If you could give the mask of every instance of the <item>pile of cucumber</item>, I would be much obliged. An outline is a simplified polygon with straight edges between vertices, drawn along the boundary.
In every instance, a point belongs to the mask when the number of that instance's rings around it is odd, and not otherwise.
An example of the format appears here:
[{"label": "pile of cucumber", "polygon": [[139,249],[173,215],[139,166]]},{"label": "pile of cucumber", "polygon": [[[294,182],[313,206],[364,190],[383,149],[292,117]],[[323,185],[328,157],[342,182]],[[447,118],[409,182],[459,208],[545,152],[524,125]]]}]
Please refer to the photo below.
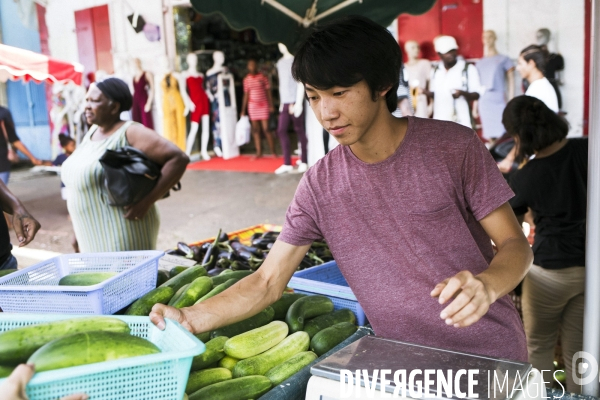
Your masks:
[{"label": "pile of cucumber", "polygon": [[257,398],[295,374],[353,334],[357,330],[355,314],[347,309],[333,310],[334,306],[331,300],[325,296],[284,293],[279,300],[256,315],[245,320],[213,331],[195,335],[207,344],[204,354],[194,357],[186,389],[190,400],[205,399],[222,399],[239,400]]},{"label": "pile of cucumber", "polygon": [[95,317],[74,318],[43,323],[21,327],[0,333],[0,377],[7,377],[19,363],[32,363],[39,372],[144,355],[159,353],[160,349],[148,340],[131,335],[129,324],[117,318],[105,316]]}]

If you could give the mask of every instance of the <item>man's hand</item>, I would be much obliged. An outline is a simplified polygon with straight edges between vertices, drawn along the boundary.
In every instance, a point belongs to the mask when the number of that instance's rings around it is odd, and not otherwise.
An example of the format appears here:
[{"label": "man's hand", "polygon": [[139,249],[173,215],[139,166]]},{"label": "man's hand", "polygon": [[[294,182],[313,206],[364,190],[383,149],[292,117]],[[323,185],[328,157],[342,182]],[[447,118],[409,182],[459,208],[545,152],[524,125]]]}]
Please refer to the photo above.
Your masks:
[{"label": "man's hand", "polygon": [[41,226],[39,222],[26,212],[15,212],[13,215],[13,225],[17,238],[19,242],[19,247],[25,246],[31,242],[34,238]]},{"label": "man's hand", "polygon": [[[0,393],[3,399],[18,400],[27,400],[26,387],[27,383],[30,381],[34,374],[34,366],[30,364],[22,364],[15,368],[15,369],[2,385],[0,385]],[[89,397],[85,394],[74,394],[62,398],[59,400],[87,400]]]},{"label": "man's hand", "polygon": [[453,98],[456,99],[457,99],[462,96],[465,97],[466,97],[467,94],[468,93],[462,90],[454,90],[452,94]]},{"label": "man's hand", "polygon": [[193,333],[193,330],[189,322],[186,317],[185,312],[181,309],[158,303],[154,305],[149,316],[151,321],[161,330],[165,330],[165,318],[169,318],[178,322],[185,328],[189,331]]},{"label": "man's hand", "polygon": [[439,303],[444,304],[449,300],[453,298],[455,299],[441,312],[440,317],[444,320],[447,325],[452,325],[455,327],[466,327],[473,324],[486,314],[490,306],[494,300],[492,295],[483,280],[474,276],[470,271],[461,271],[453,277],[449,278],[438,284],[431,292],[431,297],[439,297]]}]

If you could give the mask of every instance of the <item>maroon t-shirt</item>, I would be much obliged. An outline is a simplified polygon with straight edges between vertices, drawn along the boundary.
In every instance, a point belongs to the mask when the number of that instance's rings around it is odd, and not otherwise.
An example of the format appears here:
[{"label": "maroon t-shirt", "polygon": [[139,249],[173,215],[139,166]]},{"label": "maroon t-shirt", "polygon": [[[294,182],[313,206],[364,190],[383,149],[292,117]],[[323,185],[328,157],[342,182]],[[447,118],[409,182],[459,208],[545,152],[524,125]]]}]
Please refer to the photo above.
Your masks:
[{"label": "maroon t-shirt", "polygon": [[439,315],[448,303],[441,305],[429,295],[435,285],[463,270],[478,274],[487,269],[493,256],[490,239],[478,221],[509,200],[513,195],[488,151],[472,130],[457,123],[409,117],[406,137],[393,155],[381,162],[369,164],[358,159],[347,146],[338,146],[306,172],[287,211],[286,220],[279,240],[300,247],[322,237],[327,241],[341,271],[363,308],[376,334],[383,337],[419,344],[513,360],[527,361],[526,339],[520,318],[510,298],[505,296],[496,301],[481,320],[468,328],[456,328],[446,325]]}]

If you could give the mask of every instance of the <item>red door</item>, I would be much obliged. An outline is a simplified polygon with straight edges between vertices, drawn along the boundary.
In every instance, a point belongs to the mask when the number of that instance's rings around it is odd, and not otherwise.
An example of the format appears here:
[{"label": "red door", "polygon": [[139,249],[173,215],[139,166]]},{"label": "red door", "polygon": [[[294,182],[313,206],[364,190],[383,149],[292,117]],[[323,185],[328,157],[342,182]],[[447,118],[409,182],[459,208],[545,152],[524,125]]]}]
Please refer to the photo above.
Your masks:
[{"label": "red door", "polygon": [[111,50],[111,41],[108,6],[106,5],[75,11],[76,31],[78,43],[79,62],[84,65],[86,73],[94,72],[100,69],[110,74],[114,72],[113,62]]}]

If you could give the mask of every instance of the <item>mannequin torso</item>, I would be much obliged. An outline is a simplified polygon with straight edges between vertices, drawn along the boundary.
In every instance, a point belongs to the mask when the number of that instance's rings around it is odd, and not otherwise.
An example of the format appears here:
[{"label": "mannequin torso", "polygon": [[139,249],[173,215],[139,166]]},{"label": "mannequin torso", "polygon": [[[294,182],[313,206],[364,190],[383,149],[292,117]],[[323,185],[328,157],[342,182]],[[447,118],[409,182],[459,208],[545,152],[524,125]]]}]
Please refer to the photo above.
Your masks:
[{"label": "mannequin torso", "polygon": [[406,75],[405,79],[407,80],[411,94],[413,104],[412,105],[415,111],[415,116],[424,118],[428,117],[430,113],[428,107],[427,96],[421,92],[426,89],[431,75],[431,61],[419,58],[420,49],[418,43],[414,41],[408,41],[405,45],[405,49],[408,59],[405,65]]},{"label": "mannequin torso", "polygon": [[154,99],[154,78],[150,72],[143,70],[141,61],[138,59],[134,59],[133,63],[134,63],[135,72],[133,82],[133,95],[132,118],[134,121],[139,122],[150,129],[154,128],[153,118],[151,113],[152,103]]}]

